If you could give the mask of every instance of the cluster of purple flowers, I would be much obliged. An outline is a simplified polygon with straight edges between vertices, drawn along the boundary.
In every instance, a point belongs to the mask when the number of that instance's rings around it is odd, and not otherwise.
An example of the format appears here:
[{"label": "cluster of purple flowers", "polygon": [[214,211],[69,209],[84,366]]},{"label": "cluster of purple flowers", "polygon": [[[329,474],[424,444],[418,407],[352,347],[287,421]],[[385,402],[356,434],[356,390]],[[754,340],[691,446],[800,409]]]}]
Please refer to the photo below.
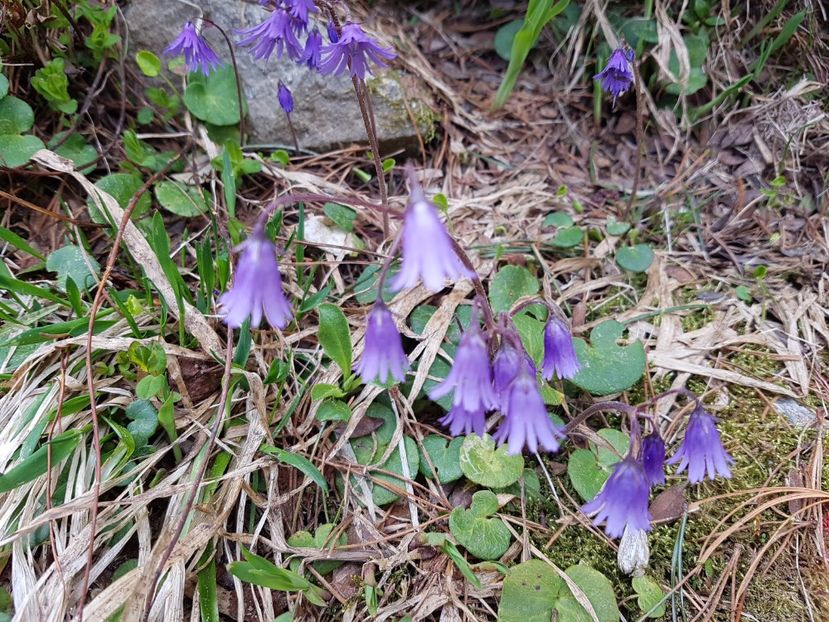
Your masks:
[{"label": "cluster of purple flowers", "polygon": [[657,432],[653,432],[639,441],[638,430],[632,434],[631,447],[639,446],[636,453],[631,452],[617,464],[604,486],[597,496],[581,508],[587,515],[594,514],[594,524],[605,523],[605,530],[608,535],[615,538],[621,537],[626,529],[648,531],[651,525],[651,518],[648,508],[651,487],[665,483],[665,465],[679,463],[677,475],[687,469],[689,483],[696,483],[719,476],[726,478],[731,478],[730,466],[734,462],[723,446],[714,418],[697,401],[688,421],[683,442],[672,458],[665,462],[666,450],[664,442]]}]

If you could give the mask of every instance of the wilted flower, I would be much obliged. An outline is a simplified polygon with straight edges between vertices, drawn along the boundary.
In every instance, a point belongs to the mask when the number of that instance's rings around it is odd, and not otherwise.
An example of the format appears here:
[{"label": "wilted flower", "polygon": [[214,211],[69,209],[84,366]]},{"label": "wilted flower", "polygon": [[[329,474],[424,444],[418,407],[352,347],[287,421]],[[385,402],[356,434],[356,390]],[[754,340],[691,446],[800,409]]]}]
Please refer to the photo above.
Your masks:
[{"label": "wilted flower", "polygon": [[665,455],[665,445],[663,439],[655,432],[643,438],[640,455],[641,460],[646,477],[650,486],[664,484],[666,480],[664,467]]},{"label": "wilted flower", "polygon": [[320,66],[322,43],[322,36],[318,29],[314,28],[308,35],[306,39],[302,60],[309,68],[318,70]]},{"label": "wilted flower", "polygon": [[294,107],[294,103],[291,91],[288,88],[280,79],[278,85],[278,100],[281,107],[289,116],[292,112]]},{"label": "wilted flower", "polygon": [[275,49],[278,57],[287,51],[288,55],[295,60],[302,60],[303,49],[295,34],[296,27],[295,20],[288,12],[276,8],[262,23],[246,29],[238,30],[237,34],[244,37],[236,43],[243,47],[250,47],[251,54],[258,60],[268,60]]},{"label": "wilted flower", "polygon": [[264,314],[271,326],[282,329],[290,321],[292,314],[290,305],[284,294],[278,265],[275,245],[267,238],[262,227],[257,227],[248,239],[239,246],[242,252],[237,263],[232,288],[219,298],[219,311],[227,325],[233,328],[239,328],[249,316],[253,328],[259,327]]},{"label": "wilted flower", "polygon": [[542,367],[542,375],[547,380],[551,380],[554,374],[560,379],[571,379],[579,372],[580,364],[575,351],[573,338],[566,323],[556,315],[551,313],[544,332],[544,357]]},{"label": "wilted flower", "polygon": [[648,509],[649,485],[643,468],[639,461],[629,455],[617,464],[602,489],[594,499],[582,507],[582,511],[587,515],[595,514],[593,521],[596,526],[605,522],[605,532],[614,539],[620,537],[626,528],[646,531],[650,530],[650,515]]},{"label": "wilted flower", "polygon": [[643,576],[649,561],[649,545],[646,531],[639,529],[632,529],[626,526],[620,541],[617,556],[617,563],[619,567],[625,574],[635,576]]},{"label": "wilted flower", "polygon": [[462,404],[455,404],[445,416],[439,419],[439,423],[448,428],[452,436],[464,435],[474,433],[479,436],[483,436],[485,428],[485,411],[483,408],[470,410],[466,410]]},{"label": "wilted flower", "polygon": [[469,273],[454,251],[448,232],[438,216],[437,208],[425,196],[419,184],[414,182],[409,203],[404,217],[403,238],[402,265],[392,284],[392,289],[396,291],[404,288],[413,287],[421,280],[426,288],[432,291],[438,291],[444,287],[446,279],[457,279],[467,277]]},{"label": "wilted flower", "polygon": [[682,445],[673,457],[667,461],[669,465],[679,463],[677,473],[681,472],[687,468],[689,482],[694,483],[702,481],[706,476],[710,479],[714,479],[718,475],[728,479],[732,476],[729,465],[733,464],[733,460],[723,447],[714,417],[705,411],[698,402],[690,416]]},{"label": "wilted flower", "polygon": [[219,58],[209,45],[205,39],[198,34],[192,22],[187,21],[176,39],[164,50],[164,54],[172,56],[184,55],[185,65],[188,71],[194,71],[199,70],[206,76],[213,70],[217,69],[222,64]]},{"label": "wilted flower", "polygon": [[614,50],[610,57],[606,66],[602,71],[594,76],[594,79],[601,81],[602,89],[609,93],[615,98],[619,96],[628,90],[633,82],[634,78],[632,63],[634,59],[634,51],[629,48],[621,47]]},{"label": "wilted flower", "polygon": [[483,412],[497,407],[498,403],[492,384],[492,375],[486,341],[477,323],[477,319],[474,315],[469,328],[463,335],[457,348],[451,369],[445,380],[434,388],[430,393],[431,400],[437,400],[454,390],[453,405],[462,407],[465,412]]},{"label": "wilted flower", "polygon": [[303,26],[307,26],[308,22],[309,14],[318,12],[318,9],[312,0],[285,0],[285,3],[290,14],[297,22]]},{"label": "wilted flower", "polygon": [[360,80],[364,80],[366,72],[371,73],[370,62],[375,64],[382,68],[386,68],[386,62],[395,58],[395,52],[390,48],[383,47],[366,34],[360,25],[353,23],[346,23],[342,28],[342,32],[338,39],[331,38],[331,28],[329,28],[329,36],[331,43],[323,48],[322,52],[323,60],[319,67],[324,74],[340,75],[346,72]]},{"label": "wilted flower", "polygon": [[402,346],[402,339],[396,327],[391,313],[383,302],[379,298],[368,315],[363,354],[359,362],[354,369],[366,383],[377,382],[384,384],[393,380],[399,382],[404,380],[409,363]]},{"label": "wilted flower", "polygon": [[504,416],[500,425],[493,437],[499,444],[508,443],[508,454],[515,455],[520,453],[525,446],[533,453],[537,453],[539,445],[549,452],[558,451],[560,440],[565,437],[549,417],[535,378],[528,371],[525,366],[519,364],[517,374],[501,396],[501,411]]}]

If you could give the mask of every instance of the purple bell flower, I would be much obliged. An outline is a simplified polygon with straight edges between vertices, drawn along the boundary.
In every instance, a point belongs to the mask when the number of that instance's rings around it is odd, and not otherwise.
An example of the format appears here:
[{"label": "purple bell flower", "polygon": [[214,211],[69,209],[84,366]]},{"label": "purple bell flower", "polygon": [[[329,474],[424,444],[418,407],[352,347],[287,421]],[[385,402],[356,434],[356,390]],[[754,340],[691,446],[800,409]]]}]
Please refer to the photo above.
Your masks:
[{"label": "purple bell flower", "polygon": [[278,100],[281,107],[288,116],[293,112],[294,106],[293,96],[289,88],[279,79],[278,86]]},{"label": "purple bell flower", "polygon": [[232,288],[219,297],[219,311],[227,325],[233,328],[239,328],[249,316],[252,327],[257,328],[260,324],[264,314],[268,322],[274,328],[284,328],[293,317],[290,305],[284,294],[277,259],[276,247],[266,236],[263,227],[257,227],[248,239],[239,246],[242,251],[237,263]]},{"label": "purple bell flower", "polygon": [[595,515],[593,522],[596,526],[605,522],[605,531],[612,538],[621,537],[626,528],[649,531],[651,518],[648,510],[649,488],[647,477],[642,464],[630,456],[628,456],[617,464],[603,487],[594,499],[582,507],[584,514]]},{"label": "purple bell flower", "polygon": [[405,374],[409,367],[409,362],[402,346],[402,338],[396,327],[391,313],[383,302],[379,298],[368,315],[363,352],[359,362],[355,367],[355,371],[359,374],[365,383],[377,382],[381,384],[385,384],[393,380],[399,382],[404,380]]},{"label": "purple bell flower", "polygon": [[286,7],[291,15],[296,21],[297,25],[302,25],[303,29],[307,26],[309,18],[309,14],[317,13],[318,9],[312,0],[285,0]]},{"label": "purple bell flower", "polygon": [[710,479],[714,479],[718,475],[728,479],[732,475],[729,467],[734,461],[723,447],[714,417],[704,410],[698,403],[690,416],[682,444],[673,457],[668,460],[668,464],[678,464],[677,473],[681,472],[687,468],[689,482],[696,483],[704,480],[706,476]]},{"label": "purple bell flower", "polygon": [[188,71],[193,72],[198,70],[206,76],[212,71],[218,68],[222,65],[221,61],[204,38],[198,34],[192,22],[188,21],[184,24],[181,32],[176,38],[164,51],[165,55],[173,56],[184,55],[185,65]]},{"label": "purple bell flower", "polygon": [[477,319],[474,315],[470,327],[463,335],[457,348],[453,364],[447,378],[430,392],[430,398],[436,401],[454,390],[453,403],[455,407],[461,406],[464,412],[483,412],[497,407],[498,403],[492,384],[492,375],[486,341],[477,323]]},{"label": "purple bell flower", "polygon": [[579,372],[580,364],[575,351],[573,338],[566,323],[562,319],[551,313],[544,332],[544,357],[542,367],[542,376],[547,380],[551,380],[554,374],[561,379],[571,379]]},{"label": "purple bell flower", "polygon": [[416,286],[421,279],[426,288],[435,292],[444,288],[446,279],[455,280],[469,276],[469,272],[460,260],[454,250],[448,232],[438,216],[437,210],[433,203],[427,200],[419,184],[414,182],[409,203],[404,217],[402,265],[392,284],[393,291]]},{"label": "purple bell flower", "polygon": [[318,29],[314,28],[308,35],[306,39],[302,60],[310,69],[319,70],[321,58],[322,41],[322,36]]},{"label": "purple bell flower", "polygon": [[493,386],[500,405],[502,404],[508,388],[517,375],[520,368],[520,364],[522,359],[522,353],[518,350],[508,341],[504,340],[501,346],[496,353],[493,360]]},{"label": "purple bell flower", "polygon": [[243,47],[249,47],[254,58],[258,60],[268,60],[275,50],[279,58],[286,52],[293,60],[302,60],[303,49],[295,34],[296,27],[295,20],[289,13],[281,9],[276,9],[261,23],[252,27],[235,32],[243,38],[236,43]]},{"label": "purple bell flower", "polygon": [[342,32],[339,38],[323,48],[322,53],[323,58],[320,69],[323,74],[339,75],[348,72],[351,76],[364,81],[366,72],[371,73],[370,63],[373,63],[382,68],[387,67],[386,62],[396,58],[393,49],[380,46],[375,40],[368,36],[359,24],[347,23],[342,27]]},{"label": "purple bell flower", "polygon": [[611,94],[614,99],[628,90],[632,85],[634,78],[632,63],[634,59],[634,53],[632,49],[620,47],[614,50],[609,59],[607,64],[603,70],[594,76],[594,79],[600,80],[602,89]]},{"label": "purple bell flower", "polygon": [[549,417],[535,378],[527,370],[525,366],[519,364],[517,374],[501,396],[501,409],[504,416],[500,425],[493,437],[499,444],[508,443],[508,454],[519,455],[525,446],[531,453],[537,453],[539,445],[549,452],[556,452],[564,435]]},{"label": "purple bell flower", "polygon": [[439,419],[439,424],[449,428],[451,436],[458,436],[473,433],[479,436],[483,436],[485,429],[485,410],[481,408],[480,409],[466,410],[462,404],[455,404],[445,416]]},{"label": "purple bell flower", "polygon": [[337,43],[339,40],[339,36],[335,24],[331,21],[329,21],[326,27],[327,32],[330,43]]},{"label": "purple bell flower", "polygon": [[664,484],[666,480],[664,467],[665,457],[665,445],[663,439],[655,432],[643,438],[640,453],[640,457],[645,474],[649,485],[654,486]]}]

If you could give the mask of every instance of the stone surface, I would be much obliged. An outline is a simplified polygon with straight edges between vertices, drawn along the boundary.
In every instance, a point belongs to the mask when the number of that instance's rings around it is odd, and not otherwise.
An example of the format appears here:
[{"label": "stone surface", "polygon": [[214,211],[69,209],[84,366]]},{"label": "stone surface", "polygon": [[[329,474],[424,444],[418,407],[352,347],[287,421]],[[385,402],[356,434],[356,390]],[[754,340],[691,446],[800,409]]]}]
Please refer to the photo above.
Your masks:
[{"label": "stone surface", "polygon": [[[285,57],[277,59],[275,55],[267,62],[254,61],[246,49],[236,47],[235,51],[248,106],[248,143],[264,145],[292,145],[293,141],[287,121],[277,102],[277,86],[280,79],[291,89],[296,104],[292,118],[301,148],[322,151],[352,143],[367,144],[364,126],[350,78],[324,76]],[[412,85],[413,79],[388,69],[367,80],[372,96],[381,144],[385,153],[399,148],[412,149],[417,147],[417,133],[412,122],[414,117],[422,137],[427,140],[434,130],[434,115],[425,93]],[[177,34],[185,20],[195,20],[200,14],[194,5],[173,0],[132,0],[125,12],[129,29],[131,55],[141,49],[148,49],[161,56],[162,51]],[[264,20],[267,12],[256,4],[230,0],[201,0],[202,14],[224,28],[232,38],[234,29],[249,27]],[[230,57],[226,45],[216,29],[208,26],[205,30],[205,36],[222,59],[229,63]]]}]

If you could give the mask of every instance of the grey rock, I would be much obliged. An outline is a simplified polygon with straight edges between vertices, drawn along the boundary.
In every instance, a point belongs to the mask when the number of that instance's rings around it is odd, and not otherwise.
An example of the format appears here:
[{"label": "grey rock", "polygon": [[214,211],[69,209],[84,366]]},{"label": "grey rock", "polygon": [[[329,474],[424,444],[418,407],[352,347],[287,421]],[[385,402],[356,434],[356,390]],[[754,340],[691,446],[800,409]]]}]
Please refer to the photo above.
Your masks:
[{"label": "grey rock", "polygon": [[792,398],[785,397],[775,400],[773,403],[775,410],[786,418],[790,424],[796,428],[803,429],[813,428],[816,423],[817,415],[813,410],[801,404]]},{"label": "grey rock", "polygon": [[[292,119],[301,148],[320,152],[351,143],[367,144],[367,136],[351,81],[347,76],[324,76],[285,57],[277,59],[275,55],[267,62],[255,61],[245,49],[235,48],[239,72],[249,109],[247,120],[248,143],[263,145],[292,145],[293,141],[287,120],[277,101],[277,86],[280,79],[291,89],[295,103]],[[397,149],[411,150],[418,145],[417,134],[427,140],[433,135],[435,116],[426,94],[415,86],[413,79],[393,70],[386,70],[367,80],[377,121],[378,133],[383,151],[387,153]],[[147,49],[159,55],[176,35],[186,20],[194,20],[200,15],[195,5],[174,0],[132,0],[125,12],[128,27],[131,56],[140,49]],[[221,26],[233,38],[233,30],[249,27],[263,20],[268,13],[255,3],[221,0],[201,0],[202,15]],[[222,59],[230,61],[226,44],[215,28],[205,26],[204,35]],[[325,28],[320,24],[324,38]]]}]

